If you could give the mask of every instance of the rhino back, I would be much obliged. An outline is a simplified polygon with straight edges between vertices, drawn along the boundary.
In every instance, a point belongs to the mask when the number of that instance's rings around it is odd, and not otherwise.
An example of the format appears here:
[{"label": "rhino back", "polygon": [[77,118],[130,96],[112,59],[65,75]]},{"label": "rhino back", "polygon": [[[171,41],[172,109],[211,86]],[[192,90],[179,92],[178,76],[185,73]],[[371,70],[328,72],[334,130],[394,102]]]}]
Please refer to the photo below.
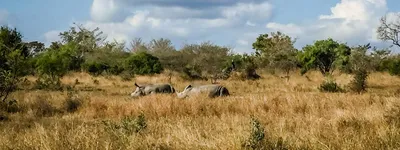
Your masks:
[{"label": "rhino back", "polygon": [[153,85],[150,85],[146,86],[146,93],[154,92],[157,93],[170,93],[174,92],[174,88],[169,84],[157,84]]}]

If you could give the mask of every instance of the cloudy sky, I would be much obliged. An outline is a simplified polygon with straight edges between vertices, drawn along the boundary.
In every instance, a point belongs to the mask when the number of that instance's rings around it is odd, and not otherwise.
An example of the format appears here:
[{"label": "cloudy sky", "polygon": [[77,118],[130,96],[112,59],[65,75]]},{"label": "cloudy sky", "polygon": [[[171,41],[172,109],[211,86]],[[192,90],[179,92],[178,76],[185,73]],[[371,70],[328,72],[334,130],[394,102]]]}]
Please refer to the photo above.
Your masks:
[{"label": "cloudy sky", "polygon": [[98,27],[108,35],[108,40],[129,41],[136,37],[140,37],[147,41],[154,38],[170,38],[175,46],[179,48],[185,43],[199,43],[205,41],[211,41],[217,44],[233,47],[235,52],[253,52],[251,45],[259,34],[280,31],[298,39],[295,46],[299,48],[316,40],[323,39],[330,37],[342,42],[346,42],[350,45],[363,44],[370,42],[379,47],[387,47],[391,43],[383,43],[376,39],[375,30],[379,23],[379,18],[384,15],[393,16],[400,11],[400,0],[394,0],[62,0],[1,0],[0,5],[0,24],[15,27],[23,33],[24,39],[29,41],[38,40],[47,44],[58,39],[58,33],[66,30],[75,22],[80,23],[89,28]]}]

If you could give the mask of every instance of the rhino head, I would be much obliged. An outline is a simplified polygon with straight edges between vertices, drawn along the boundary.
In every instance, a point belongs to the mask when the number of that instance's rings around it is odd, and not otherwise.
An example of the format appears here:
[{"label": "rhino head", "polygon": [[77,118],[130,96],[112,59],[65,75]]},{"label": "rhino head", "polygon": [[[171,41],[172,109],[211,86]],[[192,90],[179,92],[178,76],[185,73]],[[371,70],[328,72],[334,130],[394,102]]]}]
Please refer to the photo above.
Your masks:
[{"label": "rhino head", "polygon": [[136,86],[135,92],[134,90],[131,94],[131,97],[137,97],[145,95],[145,90],[144,92],[145,88],[144,86],[140,86],[136,83],[133,84]]},{"label": "rhino head", "polygon": [[188,96],[188,92],[194,87],[191,85],[189,85],[186,87],[185,88],[182,92],[176,92],[178,98],[184,98]]}]

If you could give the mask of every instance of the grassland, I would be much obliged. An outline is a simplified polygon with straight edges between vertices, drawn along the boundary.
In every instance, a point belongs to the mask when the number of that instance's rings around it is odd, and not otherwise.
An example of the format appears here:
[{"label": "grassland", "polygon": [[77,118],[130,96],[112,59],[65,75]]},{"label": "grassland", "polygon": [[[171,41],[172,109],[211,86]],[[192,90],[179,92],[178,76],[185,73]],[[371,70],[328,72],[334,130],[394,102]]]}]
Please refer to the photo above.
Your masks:
[{"label": "grassland", "polygon": [[[255,81],[227,80],[219,82],[230,90],[231,96],[222,98],[211,99],[204,97],[195,97],[187,99],[178,99],[173,95],[155,95],[134,99],[129,97],[129,93],[134,89],[133,82],[143,83],[167,82],[168,78],[164,75],[148,76],[138,76],[131,81],[123,81],[118,77],[92,77],[83,73],[73,73],[61,79],[63,83],[71,86],[75,85],[73,94],[68,96],[68,91],[20,90],[12,94],[12,98],[18,100],[17,112],[10,114],[2,113],[4,119],[0,123],[0,149],[158,149],[245,149],[244,143],[254,138],[255,125],[251,124],[252,117],[257,119],[265,136],[252,145],[257,149],[396,149],[400,149],[400,78],[391,76],[385,73],[373,73],[368,77],[368,93],[358,94],[349,92],[341,93],[321,93],[317,88],[324,78],[317,72],[308,73],[309,79],[294,73],[288,82],[279,77],[263,73],[263,79]],[[191,82],[175,77],[171,80],[176,89],[180,91]],[[342,85],[348,84],[352,78],[352,75],[334,75],[337,82]],[[145,120],[123,120],[127,115],[136,118],[142,113]],[[67,101],[79,101],[76,112],[68,108],[75,106]],[[35,77],[28,77],[29,81],[34,81]],[[206,81],[196,81],[196,83],[210,83]],[[138,122],[147,124],[138,126]],[[32,86],[27,82],[26,87]]]}]

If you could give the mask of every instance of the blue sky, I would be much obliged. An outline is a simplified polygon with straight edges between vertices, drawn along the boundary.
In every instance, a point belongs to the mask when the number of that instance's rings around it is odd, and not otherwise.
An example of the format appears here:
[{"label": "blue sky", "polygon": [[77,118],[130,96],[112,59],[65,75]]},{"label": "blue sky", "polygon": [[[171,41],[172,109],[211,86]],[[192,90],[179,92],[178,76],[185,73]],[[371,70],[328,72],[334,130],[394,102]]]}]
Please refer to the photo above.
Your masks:
[{"label": "blue sky", "polygon": [[379,25],[379,17],[386,14],[393,16],[400,11],[400,1],[396,0],[263,0],[138,0],[70,0],[66,1],[46,0],[2,0],[0,4],[0,24],[15,27],[21,31],[26,41],[38,40],[47,44],[58,39],[58,33],[66,30],[75,22],[80,23],[89,28],[98,27],[108,35],[108,40],[129,41],[136,37],[140,37],[147,41],[153,38],[170,38],[175,46],[179,48],[185,43],[198,43],[204,41],[211,41],[217,44],[230,46],[237,52],[253,52],[251,45],[259,34],[280,31],[297,38],[296,47],[300,48],[306,44],[311,44],[313,41],[330,37],[342,42],[346,42],[351,45],[370,43],[380,47],[386,47],[391,45],[377,40],[374,30]]}]

